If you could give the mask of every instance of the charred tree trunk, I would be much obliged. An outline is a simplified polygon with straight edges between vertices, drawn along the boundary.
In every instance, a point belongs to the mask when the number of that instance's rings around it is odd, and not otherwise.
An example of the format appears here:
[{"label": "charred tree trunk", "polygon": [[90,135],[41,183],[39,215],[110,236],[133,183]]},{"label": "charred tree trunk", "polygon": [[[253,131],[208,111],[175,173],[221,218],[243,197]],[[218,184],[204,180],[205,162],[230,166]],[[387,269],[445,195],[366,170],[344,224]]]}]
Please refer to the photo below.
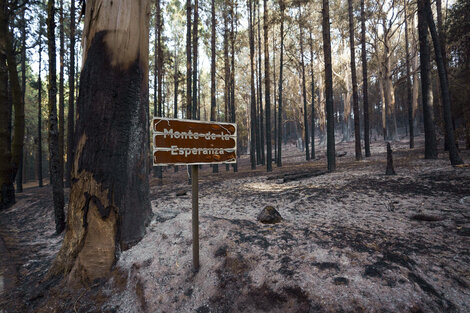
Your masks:
[{"label": "charred tree trunk", "polygon": [[49,163],[50,179],[53,192],[54,212],[56,228],[56,233],[60,234],[65,228],[64,202],[63,179],[63,169],[60,162],[59,145],[59,138],[57,114],[57,106],[56,97],[57,93],[56,76],[56,56],[55,33],[55,23],[54,19],[55,13],[54,0],[49,0],[48,4],[47,33],[48,45],[49,67],[48,100],[49,117],[48,134],[50,162]]},{"label": "charred tree trunk", "polygon": [[391,147],[390,142],[387,142],[387,160],[386,175],[396,175],[396,173],[394,169],[393,162],[392,150]]},{"label": "charred tree trunk", "polygon": [[191,0],[186,0],[186,11],[187,15],[186,26],[187,33],[186,36],[186,58],[187,56],[186,65],[186,118],[191,120],[192,114],[192,63],[191,34],[191,15],[192,7]]},{"label": "charred tree trunk", "polygon": [[352,4],[353,0],[348,0],[349,29],[350,45],[351,63],[351,70],[353,98],[354,127],[355,135],[355,154],[356,160],[361,160],[362,158],[360,128],[359,111],[358,96],[357,85],[356,68],[355,51],[354,30],[353,9]]},{"label": "charred tree trunk", "polygon": [[299,8],[299,27],[300,35],[299,43],[300,41],[301,66],[302,78],[301,76],[302,90],[303,106],[304,128],[304,134],[305,148],[306,160],[310,160],[309,143],[308,121],[307,108],[307,100],[306,85],[305,72],[304,51],[303,38],[302,15],[302,8]]},{"label": "charred tree trunk", "polygon": [[[217,109],[216,100],[216,42],[216,17],[215,4],[215,0],[211,0],[211,100],[210,121],[216,121],[216,107]],[[213,173],[218,173],[218,165],[213,163],[212,169]]]},{"label": "charred tree trunk", "polygon": [[279,88],[278,93],[279,97],[278,104],[278,112],[277,121],[278,125],[277,142],[278,147],[277,150],[277,166],[280,167],[282,166],[282,118],[283,82],[283,64],[284,42],[284,17],[285,5],[283,1],[284,0],[280,0],[281,19],[280,24],[281,22],[280,29],[280,37],[281,41],[280,46],[280,58],[279,81]]},{"label": "charred tree trunk", "polygon": [[[58,150],[60,164],[62,173],[64,172],[64,137],[65,133],[64,107],[65,103],[64,94],[64,60],[65,50],[64,45],[65,41],[64,34],[64,19],[63,4],[63,0],[59,0],[59,117],[58,115],[59,136],[58,140],[59,140]],[[63,179],[63,173],[62,176]]]},{"label": "charred tree trunk", "polygon": [[193,119],[198,119],[197,115],[198,107],[198,84],[197,86],[198,80],[198,25],[199,21],[198,6],[198,0],[195,0],[194,9],[193,33],[193,41],[192,45],[193,53],[193,62],[192,69],[193,73],[192,82],[193,85],[192,90],[193,94],[192,99],[192,113],[191,115]]},{"label": "charred tree trunk", "polygon": [[315,89],[314,70],[313,59],[314,61],[313,46],[313,42],[312,31],[310,30],[310,49],[311,81],[311,98],[312,96],[311,105],[311,159],[315,161]]},{"label": "charred tree trunk", "polygon": [[364,132],[365,154],[366,158],[371,156],[370,149],[370,135],[369,116],[368,93],[368,80],[367,61],[366,38],[365,15],[364,0],[361,0],[361,47],[362,61],[363,83],[363,103],[364,125]]},{"label": "charred tree trunk", "polygon": [[[40,19],[39,32],[39,60],[38,83],[38,112],[37,119],[38,117],[37,140],[37,171],[38,183],[39,187],[43,187],[42,166],[42,81],[41,77],[42,65],[42,30],[43,24],[42,19]],[[71,164],[70,160],[69,162]]]},{"label": "charred tree trunk", "polygon": [[75,2],[76,1],[72,0],[70,10],[70,49],[69,72],[69,95],[68,114],[67,137],[67,161],[65,175],[65,183],[68,188],[71,184],[72,160],[74,159],[74,148],[73,146],[75,121],[75,117],[74,113],[75,109]]},{"label": "charred tree trunk", "polygon": [[272,172],[272,156],[271,133],[271,111],[270,78],[270,74],[269,67],[270,69],[269,59],[268,30],[268,19],[267,4],[267,0],[264,0],[264,7],[263,26],[264,36],[265,68],[265,102],[266,106],[265,110],[266,114],[265,120],[266,118],[266,158],[267,172]]},{"label": "charred tree trunk", "polygon": [[256,167],[256,158],[255,154],[256,146],[256,134],[255,130],[257,122],[256,111],[255,81],[254,80],[254,45],[253,22],[253,5],[252,0],[248,0],[249,14],[249,35],[250,57],[250,88],[251,92],[250,103],[250,153],[251,168],[253,171]]},{"label": "charred tree trunk", "polygon": [[420,0],[425,2],[424,4],[425,8],[424,9],[427,21],[427,25],[431,33],[439,76],[441,95],[442,95],[443,111],[446,134],[449,150],[449,158],[452,165],[464,164],[459,154],[457,147],[453,128],[451,106],[450,94],[447,76],[447,72],[445,66],[445,61],[443,57],[443,47],[441,47],[441,41],[436,29],[436,28],[432,14],[431,5],[429,0]]},{"label": "charred tree trunk", "polygon": [[[21,10],[21,42],[21,71],[22,75],[21,88],[21,92],[22,102],[24,103],[25,99],[26,85],[26,31],[25,8]],[[22,155],[20,157],[20,162],[17,175],[16,176],[16,192],[19,193],[23,192],[23,186],[24,166],[25,168],[24,159],[24,151],[22,151]]]},{"label": "charred tree trunk", "polygon": [[425,159],[437,159],[437,150],[432,109],[429,104],[430,82],[430,49],[428,43],[428,27],[426,19],[426,14],[423,0],[418,0],[418,29],[420,48],[420,58],[421,78],[422,100],[425,137]]},{"label": "charred tree trunk", "polygon": [[274,153],[273,160],[276,164],[277,162],[277,135],[278,131],[277,126],[277,104],[276,83],[276,42],[275,37],[276,35],[274,29],[272,33],[273,63],[273,100],[274,106],[273,113],[274,133]]},{"label": "charred tree trunk", "polygon": [[325,74],[325,86],[327,130],[327,151],[328,171],[330,172],[335,171],[336,167],[334,123],[333,91],[332,69],[331,56],[330,22],[329,13],[329,0],[323,0],[322,15],[323,48],[324,52]]},{"label": "charred tree trunk", "polygon": [[409,138],[409,145],[410,149],[414,148],[414,128],[412,100],[411,74],[410,57],[409,50],[408,27],[408,15],[407,4],[408,0],[404,0],[405,30],[405,42],[406,64],[406,68],[407,78],[406,82],[407,86],[406,85],[408,112],[408,116]]},{"label": "charred tree trunk", "polygon": [[[231,67],[230,74],[231,72],[230,81],[230,86],[231,120],[232,123],[236,123],[236,116],[235,93],[235,38],[236,28],[235,24],[238,24],[236,20],[237,16],[237,12],[234,9],[234,2],[235,0],[231,0],[231,30],[230,34],[231,50]],[[233,166],[234,172],[238,172],[238,160]]]},{"label": "charred tree trunk", "polygon": [[[162,97],[163,65],[162,44],[161,39],[163,23],[162,22],[161,5],[161,1],[157,0],[156,3],[155,31],[155,57],[154,90],[154,116],[161,117],[162,115]],[[161,166],[155,166],[153,172],[154,175],[157,179],[159,185],[163,185],[163,175]]]},{"label": "charred tree trunk", "polygon": [[265,166],[265,134],[263,104],[262,79],[262,61],[261,52],[262,48],[261,47],[262,43],[261,38],[261,33],[260,10],[260,0],[257,0],[256,5],[257,3],[257,25],[258,47],[258,88],[259,110],[259,130],[260,146],[260,150],[261,164]]},{"label": "charred tree trunk", "polygon": [[[148,168],[148,89],[148,28],[149,4],[147,0],[116,0],[112,2],[88,2],[86,7],[84,37],[83,68],[80,81],[80,94],[77,105],[78,115],[75,139],[75,152],[68,216],[68,225],[63,244],[49,275],[65,275],[69,282],[91,283],[96,279],[107,277],[120,251],[128,249],[143,237],[146,224],[150,221],[151,211],[149,199]],[[122,15],[124,8],[128,14]]]}]

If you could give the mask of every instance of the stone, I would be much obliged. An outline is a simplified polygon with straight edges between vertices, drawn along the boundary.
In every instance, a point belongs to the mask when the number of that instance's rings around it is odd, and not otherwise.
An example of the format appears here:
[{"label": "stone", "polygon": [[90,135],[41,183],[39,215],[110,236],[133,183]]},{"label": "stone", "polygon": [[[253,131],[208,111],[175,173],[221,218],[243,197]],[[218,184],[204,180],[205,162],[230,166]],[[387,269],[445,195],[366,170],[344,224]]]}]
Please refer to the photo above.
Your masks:
[{"label": "stone", "polygon": [[278,223],[282,221],[282,217],[280,214],[274,207],[270,206],[266,206],[259,214],[257,218],[257,220],[264,224],[273,224]]}]

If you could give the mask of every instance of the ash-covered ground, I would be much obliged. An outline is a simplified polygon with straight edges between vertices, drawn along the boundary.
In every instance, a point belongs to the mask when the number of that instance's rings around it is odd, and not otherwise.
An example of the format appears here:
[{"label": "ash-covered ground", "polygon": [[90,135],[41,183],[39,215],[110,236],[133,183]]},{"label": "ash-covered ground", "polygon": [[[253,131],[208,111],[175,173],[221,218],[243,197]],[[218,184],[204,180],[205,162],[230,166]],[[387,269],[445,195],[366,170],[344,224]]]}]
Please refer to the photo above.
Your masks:
[{"label": "ash-covered ground", "polygon": [[[165,170],[163,187],[151,179],[151,197],[154,216],[143,241],[121,254],[108,282],[98,282],[89,289],[69,292],[53,286],[64,283],[44,280],[45,273],[60,245],[62,237],[53,236],[52,202],[49,189],[28,188],[13,208],[0,213],[0,235],[10,258],[0,258],[4,290],[0,308],[7,312],[37,311],[42,312],[238,312],[470,312],[470,168],[452,168],[445,152],[440,151],[439,160],[423,160],[422,140],[417,141],[418,149],[409,150],[405,140],[392,144],[396,176],[385,176],[386,146],[382,143],[372,143],[372,157],[354,162],[354,143],[337,144],[337,154],[348,153],[337,159],[337,172],[326,173],[325,147],[316,148],[318,159],[305,162],[303,153],[291,145],[287,146],[282,168],[273,167],[273,173],[267,173],[261,165],[252,173],[246,155],[241,159],[238,173],[226,172],[225,166],[219,166],[219,175],[206,166],[200,172],[200,271],[192,273],[191,194],[185,169],[174,173],[172,168]],[[257,221],[257,215],[265,206],[274,206],[284,219],[280,224],[266,225]],[[462,157],[470,162],[470,151],[463,150]],[[9,274],[8,266],[14,266],[15,274]]]}]

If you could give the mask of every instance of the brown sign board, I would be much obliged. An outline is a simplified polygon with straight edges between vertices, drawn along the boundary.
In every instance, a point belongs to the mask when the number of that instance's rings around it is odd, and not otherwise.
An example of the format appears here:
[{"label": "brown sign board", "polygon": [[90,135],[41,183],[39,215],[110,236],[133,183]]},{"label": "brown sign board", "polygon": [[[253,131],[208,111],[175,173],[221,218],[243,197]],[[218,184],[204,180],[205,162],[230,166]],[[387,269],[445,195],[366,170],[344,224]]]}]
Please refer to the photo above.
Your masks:
[{"label": "brown sign board", "polygon": [[208,122],[196,120],[191,120],[164,118],[154,118],[152,122],[153,136],[153,165],[158,166],[171,165],[169,164],[180,165],[216,164],[231,163],[236,163],[237,131],[237,124],[216,122]]}]

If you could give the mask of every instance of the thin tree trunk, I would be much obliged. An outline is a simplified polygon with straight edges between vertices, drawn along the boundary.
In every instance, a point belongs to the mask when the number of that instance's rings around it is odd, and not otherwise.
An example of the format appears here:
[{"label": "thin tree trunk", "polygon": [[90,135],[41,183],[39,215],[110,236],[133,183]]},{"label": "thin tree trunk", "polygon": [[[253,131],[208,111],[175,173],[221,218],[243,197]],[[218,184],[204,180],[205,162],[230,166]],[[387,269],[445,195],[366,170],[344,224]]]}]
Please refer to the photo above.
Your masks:
[{"label": "thin tree trunk", "polygon": [[330,25],[329,10],[329,0],[323,0],[322,15],[323,41],[324,58],[325,68],[325,84],[326,106],[327,132],[327,149],[328,171],[332,172],[336,170],[335,141],[334,126],[333,88],[332,72],[331,53]]},{"label": "thin tree trunk", "polygon": [[371,156],[370,149],[370,136],[369,115],[368,92],[368,80],[367,61],[366,38],[365,15],[364,0],[361,0],[361,45],[362,61],[363,83],[363,103],[364,125],[364,132],[365,154],[366,158]]},{"label": "thin tree trunk", "polygon": [[[26,29],[25,10],[27,9],[22,9],[21,12],[21,37],[21,70],[22,76],[21,87],[21,95],[23,104],[25,100],[26,82]],[[17,175],[16,176],[16,192],[19,193],[23,192],[23,177],[25,165],[24,162],[24,151],[22,151],[22,155],[20,157],[20,162]]]},{"label": "thin tree trunk", "polygon": [[414,148],[414,131],[412,99],[411,75],[410,64],[409,44],[408,31],[408,14],[407,5],[408,0],[404,0],[405,30],[405,41],[406,63],[406,69],[407,77],[406,84],[407,84],[406,88],[407,96],[408,116],[409,138],[409,143],[410,149]]},{"label": "thin tree trunk", "polygon": [[254,70],[254,45],[253,22],[253,7],[252,0],[248,0],[247,4],[249,8],[249,34],[250,56],[250,90],[251,88],[250,107],[251,111],[250,118],[250,154],[251,168],[252,170],[256,169],[256,158],[255,154],[256,144],[256,134],[255,130],[257,122],[256,113],[256,100],[255,93]]},{"label": "thin tree trunk", "polygon": [[272,172],[272,154],[271,131],[271,111],[270,78],[270,72],[269,55],[268,34],[269,36],[268,24],[267,0],[264,0],[264,4],[263,29],[264,33],[265,71],[265,102],[266,106],[265,110],[266,114],[266,158],[267,172]]},{"label": "thin tree trunk", "polygon": [[198,0],[195,0],[194,9],[193,35],[193,41],[192,45],[193,53],[193,64],[192,69],[193,73],[192,82],[193,86],[192,90],[193,94],[192,99],[192,113],[191,115],[193,119],[197,119],[198,95],[198,84],[197,86],[198,80],[198,22],[199,18],[198,9]]},{"label": "thin tree trunk", "polygon": [[[154,116],[158,117],[162,117],[162,83],[163,79],[162,66],[163,68],[162,44],[161,39],[163,23],[162,24],[161,4],[161,0],[156,0],[155,28],[155,34],[154,55],[155,53],[154,66]],[[161,166],[154,166],[153,169],[153,176],[157,178],[157,183],[162,186],[163,182],[163,174]]]},{"label": "thin tree trunk", "polygon": [[301,64],[301,69],[302,75],[301,79],[302,89],[303,109],[304,125],[304,136],[305,148],[306,160],[310,160],[309,143],[308,121],[307,110],[307,100],[306,87],[305,70],[304,53],[303,38],[302,15],[302,9],[303,8],[299,7],[299,29],[300,33],[299,34],[300,38],[299,40],[300,44]]},{"label": "thin tree trunk", "polygon": [[280,0],[281,19],[280,24],[281,22],[280,29],[280,37],[281,41],[280,46],[280,57],[279,84],[279,88],[278,93],[279,97],[278,104],[278,116],[277,121],[278,125],[277,142],[278,147],[277,150],[277,166],[280,167],[282,166],[282,111],[283,89],[283,64],[284,42],[284,15],[285,5],[283,1],[284,0]]},{"label": "thin tree trunk", "polygon": [[273,51],[273,96],[274,110],[273,114],[274,132],[274,154],[273,158],[275,163],[277,163],[277,139],[278,139],[277,135],[278,131],[277,116],[277,105],[276,84],[276,63],[275,59],[276,55],[276,45],[275,34],[276,36],[274,29],[273,30],[272,35],[273,47],[272,45]]},{"label": "thin tree trunk", "polygon": [[[231,0],[231,30],[230,34],[231,50],[231,67],[230,74],[231,72],[230,83],[231,90],[230,92],[231,102],[230,100],[231,106],[231,122],[236,124],[236,116],[235,93],[235,38],[236,28],[235,24],[238,24],[236,20],[237,16],[237,10],[234,11],[234,2],[237,0]],[[235,162],[233,165],[234,172],[238,172],[238,160],[236,164]]]},{"label": "thin tree trunk", "polygon": [[425,159],[437,159],[437,151],[432,109],[429,104],[430,78],[430,51],[427,39],[428,35],[428,27],[426,19],[425,4],[423,0],[418,0],[418,30],[420,46],[420,58],[421,78],[422,100],[425,137]]},{"label": "thin tree trunk", "polygon": [[[88,2],[85,15],[83,65],[78,102],[75,155],[69,206],[67,231],[61,248],[49,274],[54,275],[64,275],[69,283],[81,282],[85,285],[108,276],[121,251],[127,249],[139,241],[145,233],[145,229],[151,218],[151,210],[149,198],[148,165],[149,134],[148,129],[148,32],[149,0],[115,0],[112,2]],[[127,8],[129,14],[123,14],[122,8]]]},{"label": "thin tree trunk", "polygon": [[63,4],[63,0],[59,0],[59,114],[58,118],[59,134],[59,159],[62,172],[64,171],[64,140],[65,130],[64,107],[65,103],[64,94],[64,60],[65,50],[64,46],[65,42],[64,33],[64,21]]},{"label": "thin tree trunk", "polygon": [[258,46],[258,86],[259,108],[259,134],[260,142],[261,164],[265,166],[265,138],[264,134],[265,134],[263,105],[262,76],[262,65],[261,48],[262,44],[261,39],[261,33],[260,10],[260,0],[257,0],[256,5],[257,3],[257,24]]},{"label": "thin tree trunk", "polygon": [[427,21],[427,25],[431,33],[439,76],[443,106],[443,111],[446,134],[449,150],[449,158],[452,165],[464,164],[460,156],[457,147],[453,128],[451,106],[451,101],[446,69],[445,66],[445,61],[442,54],[443,49],[440,45],[441,41],[438,35],[432,14],[431,5],[429,0],[420,0],[424,2],[424,9]]},{"label": "thin tree trunk", "polygon": [[313,59],[314,61],[313,46],[313,42],[312,31],[310,30],[310,53],[311,75],[311,127],[311,159],[315,161],[315,89],[314,70]]},{"label": "thin tree trunk", "polygon": [[[215,0],[211,0],[211,100],[210,121],[216,121],[216,110],[217,106],[216,101],[216,17],[215,4]],[[218,173],[218,164],[213,164],[212,169],[213,173]]]},{"label": "thin tree trunk", "polygon": [[362,158],[360,128],[360,120],[358,98],[357,83],[356,70],[355,49],[354,30],[354,26],[352,0],[348,0],[349,26],[350,45],[351,63],[351,70],[353,97],[354,128],[355,132],[355,154],[356,160],[361,160]]},{"label": "thin tree trunk", "polygon": [[192,103],[192,64],[191,35],[191,15],[192,7],[191,0],[186,0],[186,11],[187,15],[186,26],[187,30],[186,39],[186,58],[187,56],[186,72],[186,118],[191,120],[192,107],[191,109]]},{"label": "thin tree trunk", "polygon": [[60,234],[65,228],[64,202],[63,179],[63,168],[61,167],[59,151],[59,137],[57,115],[57,102],[56,97],[57,93],[56,78],[56,56],[55,33],[55,24],[54,17],[55,15],[54,0],[49,0],[48,3],[47,36],[48,40],[49,72],[48,98],[49,120],[49,150],[50,160],[49,164],[50,172],[50,179],[53,192],[54,212],[56,228],[56,233]]},{"label": "thin tree trunk", "polygon": [[69,95],[67,135],[67,167],[65,173],[65,183],[67,187],[70,187],[71,183],[72,161],[74,157],[74,130],[75,120],[74,116],[75,98],[75,2],[76,1],[72,0],[70,10],[70,49],[69,72]]},{"label": "thin tree trunk", "polygon": [[[38,116],[37,114],[38,122],[37,135],[38,141],[37,139],[38,144],[37,149],[37,172],[39,188],[43,186],[42,165],[42,82],[41,78],[42,64],[42,39],[43,23],[41,17],[39,28],[39,47],[38,52],[39,56],[38,85]],[[73,163],[69,161],[68,163]]]}]

